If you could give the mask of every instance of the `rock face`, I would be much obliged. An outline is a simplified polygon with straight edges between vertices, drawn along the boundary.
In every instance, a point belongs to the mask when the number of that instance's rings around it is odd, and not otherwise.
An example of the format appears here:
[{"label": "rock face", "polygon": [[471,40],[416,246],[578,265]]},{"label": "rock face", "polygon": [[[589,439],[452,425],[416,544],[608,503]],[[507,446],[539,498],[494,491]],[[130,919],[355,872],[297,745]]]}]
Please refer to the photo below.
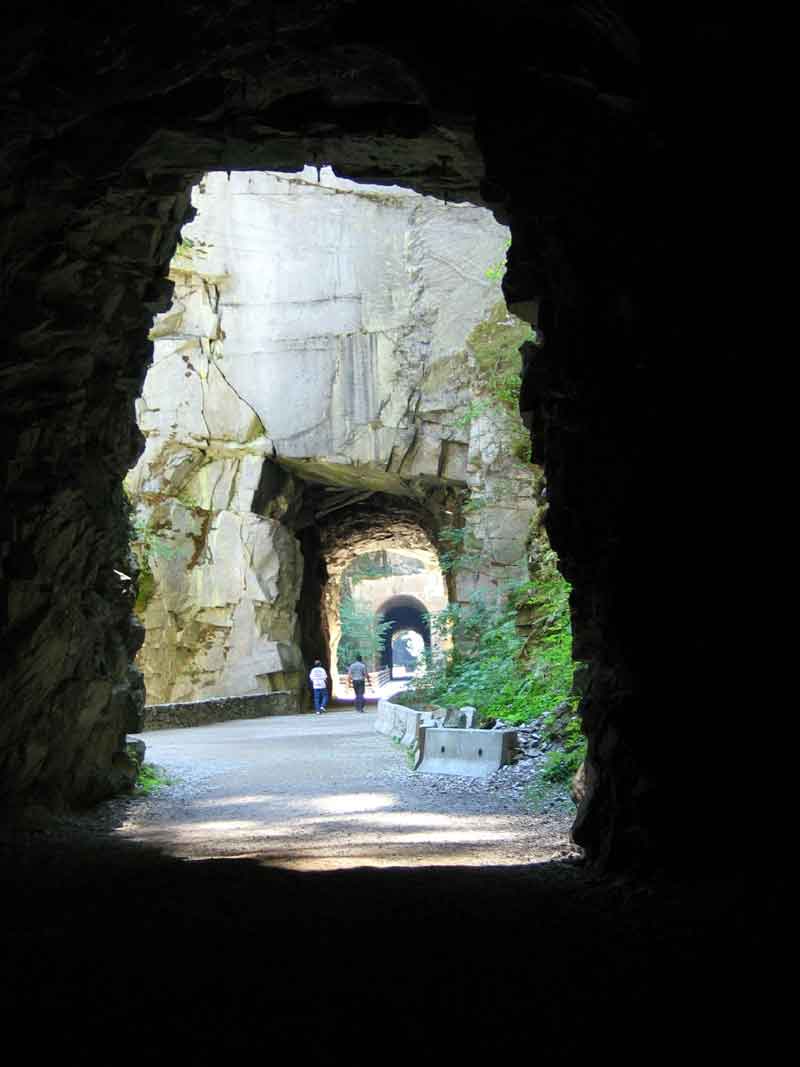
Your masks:
[{"label": "rock face", "polygon": [[[154,357],[137,410],[146,449],[125,483],[135,507],[144,580],[139,605],[147,636],[139,658],[151,704],[305,687],[306,670],[296,610],[304,577],[299,543],[280,506],[263,515],[263,464],[289,463],[294,480],[328,483],[334,492],[343,477],[355,500],[380,489],[390,496],[424,495],[431,481],[469,491],[467,533],[475,565],[453,574],[453,595],[464,600],[478,587],[496,594],[503,580],[526,575],[526,540],[536,507],[537,476],[531,467],[509,455],[514,419],[481,399],[481,380],[467,338],[503,302],[499,281],[509,236],[484,208],[446,203],[402,189],[361,186],[310,167],[296,175],[252,173],[207,174],[192,193],[197,218],[185,228],[171,270],[176,287],[172,305],[153,325]],[[334,662],[338,628],[335,597],[328,602],[330,653]],[[429,610],[442,610],[448,599],[440,574]]]},{"label": "rock face", "polygon": [[[151,355],[152,315],[169,309],[172,286],[166,279],[193,185],[208,171],[297,170],[309,161],[331,162],[338,173],[363,182],[394,183],[443,198],[491,205],[513,234],[504,289],[509,308],[536,321],[545,343],[527,351],[521,401],[547,481],[549,534],[572,586],[576,654],[591,665],[583,706],[592,781],[575,833],[594,863],[621,868],[658,861],[685,872],[705,857],[726,865],[755,828],[755,812],[698,821],[695,804],[707,787],[707,763],[735,765],[752,706],[741,698],[741,673],[725,668],[744,645],[738,569],[752,551],[733,515],[744,478],[730,451],[752,402],[735,388],[728,334],[742,287],[740,240],[725,195],[738,173],[742,113],[730,102],[746,74],[718,6],[699,1],[684,13],[663,5],[505,0],[461,21],[455,49],[451,9],[409,1],[396,21],[367,0],[272,5],[226,0],[148,4],[127,7],[16,6],[2,54],[3,102],[0,177],[2,280],[0,619],[0,779],[7,804],[91,800],[113,789],[138,699],[129,661],[141,639],[116,572],[129,575],[121,479],[141,451],[134,409]],[[341,533],[309,523],[301,529],[304,571],[322,578],[319,550],[339,552]],[[433,507],[445,490],[434,485],[429,498],[392,506],[393,522],[434,526]],[[691,757],[664,742],[677,717],[692,724]],[[358,528],[365,541],[380,537],[379,504],[366,501]],[[773,793],[774,771],[767,760],[752,771],[751,790]],[[708,708],[724,708],[724,728]]]},{"label": "rock face", "polygon": [[447,607],[448,601],[446,585],[440,571],[433,566],[417,574],[390,575],[382,578],[367,579],[358,583],[352,594],[356,603],[376,613],[380,613],[387,603],[399,597],[411,597],[417,600],[427,612],[434,613],[441,611]]}]

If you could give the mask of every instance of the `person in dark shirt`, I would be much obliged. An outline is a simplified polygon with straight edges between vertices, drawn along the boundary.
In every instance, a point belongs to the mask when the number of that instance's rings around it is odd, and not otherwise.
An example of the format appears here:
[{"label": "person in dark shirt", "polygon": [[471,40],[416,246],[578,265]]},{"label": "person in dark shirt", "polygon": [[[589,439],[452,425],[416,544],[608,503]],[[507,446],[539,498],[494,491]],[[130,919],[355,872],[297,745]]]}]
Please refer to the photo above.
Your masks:
[{"label": "person in dark shirt", "polygon": [[366,666],[361,659],[360,653],[357,652],[355,661],[348,667],[348,682],[354,687],[356,710],[363,713],[364,709],[364,695],[367,676],[367,670]]}]

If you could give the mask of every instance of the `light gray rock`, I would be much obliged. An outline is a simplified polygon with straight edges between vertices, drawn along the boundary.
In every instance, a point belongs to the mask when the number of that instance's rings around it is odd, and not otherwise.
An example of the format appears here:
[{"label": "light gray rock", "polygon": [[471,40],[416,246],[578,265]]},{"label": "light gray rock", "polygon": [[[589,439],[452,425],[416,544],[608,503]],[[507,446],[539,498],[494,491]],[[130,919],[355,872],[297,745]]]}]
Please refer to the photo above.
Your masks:
[{"label": "light gray rock", "polygon": [[488,211],[468,204],[447,204],[398,188],[361,186],[308,167],[298,175],[236,172],[208,174],[192,194],[197,216],[186,227],[170,273],[175,286],[172,306],[153,323],[154,358],[137,411],[146,449],[126,481],[142,533],[139,546],[147,571],[145,603],[138,605],[148,633],[138,661],[146,678],[148,702],[165,703],[279,690],[301,691],[305,684],[296,608],[302,577],[302,558],[295,536],[277,520],[252,513],[265,459],[278,456],[301,478],[324,465],[346,484],[404,492],[415,478],[440,479],[463,486],[486,505],[467,515],[468,531],[480,564],[454,576],[455,599],[465,602],[477,591],[492,598],[509,579],[526,577],[526,537],[536,508],[534,472],[511,455],[512,416],[476,403],[476,374],[466,340],[503,300],[497,264],[503,262],[509,234]]}]

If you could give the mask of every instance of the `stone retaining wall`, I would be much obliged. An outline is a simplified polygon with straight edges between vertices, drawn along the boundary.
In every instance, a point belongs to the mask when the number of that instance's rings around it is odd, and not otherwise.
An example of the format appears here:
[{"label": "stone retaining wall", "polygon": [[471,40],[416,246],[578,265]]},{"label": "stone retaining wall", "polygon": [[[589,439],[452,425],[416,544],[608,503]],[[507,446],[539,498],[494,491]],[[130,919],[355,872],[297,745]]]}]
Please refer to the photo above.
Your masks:
[{"label": "stone retaining wall", "polygon": [[249,719],[274,715],[297,714],[300,710],[297,694],[289,691],[276,692],[230,697],[212,698],[203,701],[150,705],[145,707],[142,731],[206,725],[239,719]]}]

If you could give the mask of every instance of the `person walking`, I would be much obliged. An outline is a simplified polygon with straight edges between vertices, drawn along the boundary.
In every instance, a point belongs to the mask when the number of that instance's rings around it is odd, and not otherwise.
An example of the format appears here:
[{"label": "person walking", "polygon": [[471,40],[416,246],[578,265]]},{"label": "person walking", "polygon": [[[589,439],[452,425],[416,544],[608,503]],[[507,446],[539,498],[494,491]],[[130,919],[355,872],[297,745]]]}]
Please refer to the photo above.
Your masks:
[{"label": "person walking", "polygon": [[367,673],[367,669],[361,658],[360,652],[357,652],[355,661],[348,667],[348,681],[353,687],[355,695],[355,700],[356,710],[363,713],[364,709],[364,696]]},{"label": "person walking", "polygon": [[313,694],[315,713],[319,715],[323,713],[326,709],[328,694],[327,683],[328,677],[327,673],[320,660],[316,659],[309,675]]}]

